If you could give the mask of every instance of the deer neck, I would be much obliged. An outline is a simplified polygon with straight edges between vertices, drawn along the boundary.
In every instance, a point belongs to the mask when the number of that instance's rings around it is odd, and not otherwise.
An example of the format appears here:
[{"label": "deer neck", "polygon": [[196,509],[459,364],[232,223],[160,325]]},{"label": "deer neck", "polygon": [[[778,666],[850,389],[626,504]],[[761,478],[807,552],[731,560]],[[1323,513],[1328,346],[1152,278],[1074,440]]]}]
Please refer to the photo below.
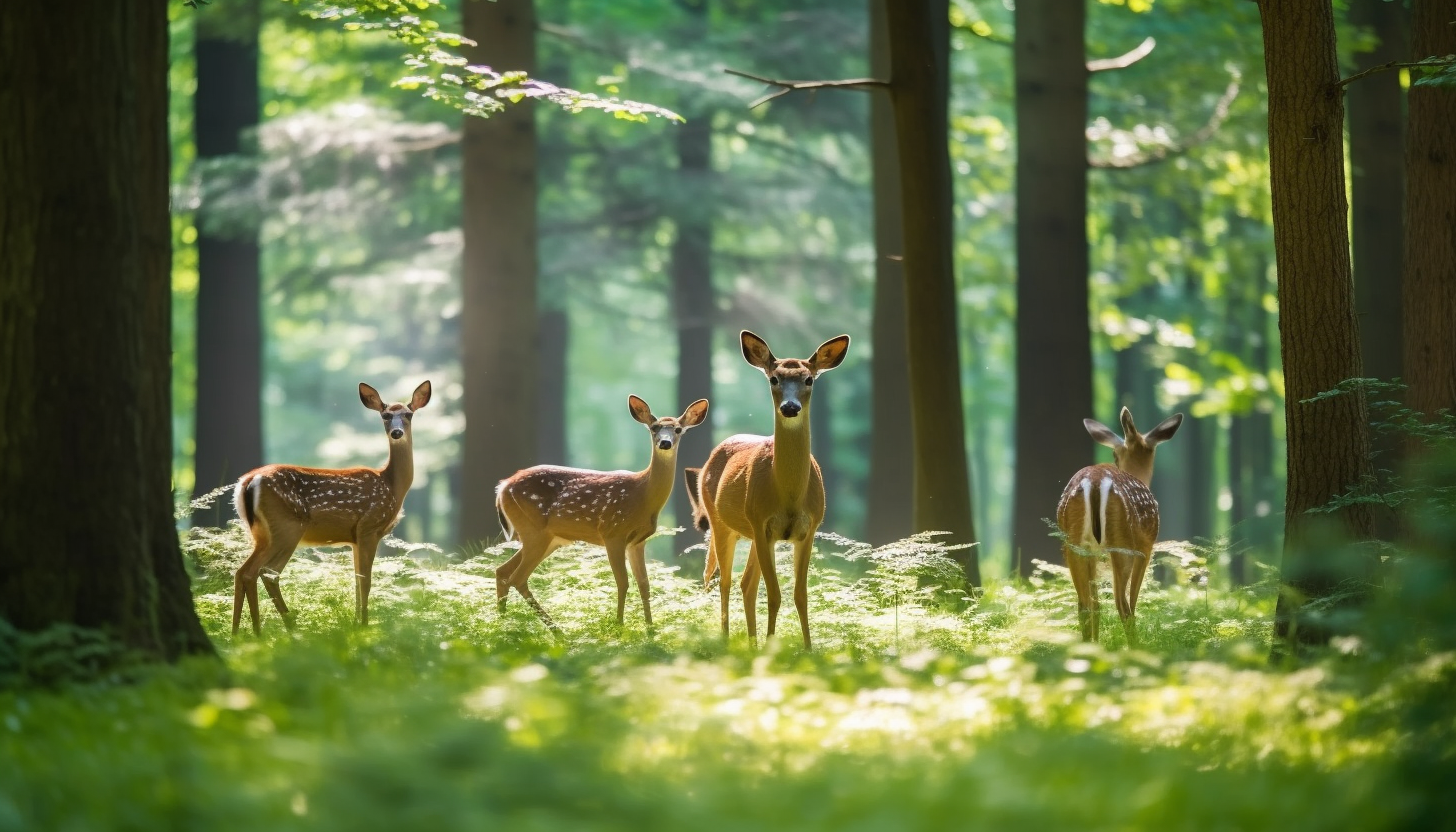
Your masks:
[{"label": "deer neck", "polygon": [[397,499],[401,501],[412,484],[414,470],[411,438],[407,437],[400,441],[391,441],[389,447],[389,458],[379,472]]},{"label": "deer neck", "polygon": [[771,466],[775,483],[780,496],[792,502],[800,500],[807,491],[810,477],[811,464],[809,412],[806,406],[798,416],[789,419],[776,412]]},{"label": "deer neck", "polygon": [[678,445],[675,443],[672,449],[664,451],[653,446],[648,468],[638,474],[645,491],[645,505],[650,508],[655,507],[659,510],[667,501],[672,489],[675,478],[677,453]]}]

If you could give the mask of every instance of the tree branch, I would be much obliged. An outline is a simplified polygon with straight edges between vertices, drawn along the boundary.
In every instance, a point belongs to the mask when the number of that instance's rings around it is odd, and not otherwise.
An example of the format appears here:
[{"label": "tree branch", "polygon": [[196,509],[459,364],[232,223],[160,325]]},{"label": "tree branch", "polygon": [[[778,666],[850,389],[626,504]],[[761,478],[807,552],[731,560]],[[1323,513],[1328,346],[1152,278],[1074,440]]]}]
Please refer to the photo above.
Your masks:
[{"label": "tree branch", "polygon": [[749,104],[749,109],[753,109],[772,100],[798,90],[813,90],[827,88],[836,88],[866,90],[881,87],[888,87],[889,81],[871,78],[831,80],[798,81],[773,79],[725,67],[723,72],[757,81],[769,86],[779,87],[778,91],[763,96]]},{"label": "tree branch", "polygon": [[1419,68],[1427,68],[1434,69],[1456,65],[1456,56],[1436,57],[1432,56],[1419,61],[1392,61],[1372,67],[1340,80],[1336,86],[1342,88],[1355,81],[1386,70],[1404,68],[1410,69]]},{"label": "tree branch", "polygon": [[1086,61],[1087,71],[1091,73],[1127,68],[1151,54],[1156,45],[1156,40],[1151,36],[1147,36],[1137,47],[1118,57]]},{"label": "tree branch", "polygon": [[1186,153],[1210,139],[1227,119],[1232,104],[1240,90],[1242,76],[1235,70],[1226,90],[1216,103],[1207,122],[1184,142],[1165,145],[1121,159],[1099,159],[1089,156],[1088,167],[1102,169],[1130,169],[1160,162]]}]

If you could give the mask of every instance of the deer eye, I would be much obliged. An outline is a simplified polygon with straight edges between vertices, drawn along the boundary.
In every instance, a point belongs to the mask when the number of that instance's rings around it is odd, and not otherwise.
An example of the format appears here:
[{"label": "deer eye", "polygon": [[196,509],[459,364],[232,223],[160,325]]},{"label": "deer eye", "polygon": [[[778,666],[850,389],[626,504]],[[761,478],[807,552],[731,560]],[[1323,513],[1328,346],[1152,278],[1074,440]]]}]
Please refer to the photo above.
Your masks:
[{"label": "deer eye", "polygon": [[809,376],[804,383],[806,387],[812,386],[814,382],[814,378]]},{"label": "deer eye", "polygon": [[775,376],[771,376],[769,379],[771,386],[777,386],[780,384],[780,380]]},{"label": "deer eye", "polygon": [[674,430],[675,434],[679,434],[679,436],[682,432],[682,428],[680,427],[676,427],[678,428],[674,428]]}]

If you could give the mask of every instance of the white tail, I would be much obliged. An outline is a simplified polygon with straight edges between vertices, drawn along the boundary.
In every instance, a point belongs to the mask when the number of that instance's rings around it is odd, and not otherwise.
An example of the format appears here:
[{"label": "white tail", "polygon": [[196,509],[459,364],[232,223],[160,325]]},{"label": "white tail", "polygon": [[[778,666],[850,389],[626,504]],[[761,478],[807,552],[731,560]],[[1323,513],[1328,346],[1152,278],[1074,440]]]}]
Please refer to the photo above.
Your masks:
[{"label": "white tail", "polygon": [[[1125,435],[1122,439],[1096,420],[1084,419],[1084,426],[1095,441],[1113,449],[1116,464],[1099,464],[1080,469],[1067,483],[1057,509],[1057,522],[1065,538],[1062,550],[1078,595],[1080,625],[1084,641],[1095,641],[1099,638],[1098,615],[1100,607],[1096,586],[1097,553],[1106,552],[1111,562],[1114,597],[1130,644],[1136,644],[1135,608],[1159,529],[1159,507],[1149,488],[1156,446],[1172,437],[1183,421],[1182,413],[1169,417],[1145,435],[1138,432],[1128,409],[1124,406],[1119,416]],[[1076,547],[1089,553],[1078,554]]]},{"label": "white tail", "polygon": [[722,630],[727,635],[735,544],[741,535],[753,543],[741,581],[748,633],[756,639],[756,599],[760,571],[765,581],[768,605],[768,635],[773,636],[781,598],[773,551],[776,540],[794,544],[794,597],[806,649],[811,646],[807,604],[807,574],[814,536],[825,515],[825,496],[821,471],[811,455],[809,413],[813,385],[818,375],[841,364],[851,339],[845,334],[823,343],[809,359],[776,359],[765,341],[745,329],[740,336],[743,356],[767,376],[775,409],[774,436],[734,435],[717,445],[701,469],[688,469],[687,484],[698,483],[693,501],[695,525],[710,532],[704,583],[708,587],[715,567],[719,572]]},{"label": "white tail", "polygon": [[379,542],[395,525],[413,478],[411,419],[414,412],[427,405],[432,393],[429,380],[418,385],[409,404],[384,405],[376,389],[361,382],[358,393],[364,406],[381,414],[389,441],[389,458],[382,468],[321,469],[287,465],[268,465],[249,472],[239,479],[235,492],[235,507],[254,540],[253,551],[236,573],[232,632],[239,630],[243,599],[247,600],[254,633],[260,632],[257,583],[260,576],[286,626],[292,624],[278,585],[279,575],[299,544],[350,544],[353,548],[357,617],[361,624],[368,624],[368,603],[373,563]]},{"label": "white tail", "polygon": [[606,472],[544,465],[525,469],[500,482],[495,505],[504,531],[522,542],[517,553],[496,570],[497,598],[502,607],[513,585],[549,627],[555,625],[528,588],[528,579],[541,562],[562,544],[577,541],[603,546],[617,582],[617,623],[623,622],[627,586],[626,561],[628,556],[643,604],[646,623],[651,625],[650,592],[645,569],[645,542],[657,530],[657,517],[672,492],[680,433],[704,422],[708,409],[707,399],[694,402],[678,417],[655,418],[644,400],[629,395],[629,410],[634,419],[648,427],[652,437],[652,453],[648,468],[639,472],[620,471]]}]

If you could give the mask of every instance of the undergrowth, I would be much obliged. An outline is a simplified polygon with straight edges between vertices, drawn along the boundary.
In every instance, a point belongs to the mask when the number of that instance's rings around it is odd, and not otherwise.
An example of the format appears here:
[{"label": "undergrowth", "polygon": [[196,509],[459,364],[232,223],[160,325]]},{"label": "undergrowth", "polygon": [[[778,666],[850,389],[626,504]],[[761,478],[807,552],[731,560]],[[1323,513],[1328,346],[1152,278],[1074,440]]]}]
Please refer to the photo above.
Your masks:
[{"label": "undergrowth", "polygon": [[[615,586],[601,549],[574,545],[557,551],[532,577],[533,590],[562,630],[553,635],[514,592],[502,612],[496,608],[493,569],[511,553],[501,546],[466,555],[406,546],[376,561],[369,628],[355,627],[348,550],[301,550],[283,573],[283,591],[296,616],[289,632],[263,594],[263,635],[231,634],[232,573],[247,551],[243,532],[234,526],[186,535],[197,611],[223,658],[166,667],[46,678],[45,663],[11,661],[16,637],[0,631],[0,674],[20,665],[50,688],[28,685],[0,691],[0,829],[481,829],[503,824],[512,829],[1131,829],[1394,828],[1425,819],[1453,731],[1445,697],[1456,674],[1456,656],[1444,642],[1405,652],[1376,632],[1295,669],[1268,665],[1274,587],[1211,587],[1201,564],[1214,555],[1205,547],[1163,546],[1177,582],[1146,587],[1139,609],[1140,649],[1128,650],[1108,601],[1101,646],[1078,641],[1074,592],[1063,568],[1043,564],[1028,583],[993,583],[971,592],[936,538],[922,535],[877,550],[829,535],[820,540],[809,581],[814,651],[802,650],[792,601],[780,611],[779,636],[754,646],[744,634],[741,600],[732,602],[733,638],[719,637],[717,596],[669,563],[649,562],[655,629],[647,628],[633,587],[624,626],[615,622]],[[1434,732],[1413,729],[1412,713],[1445,727]]]}]

